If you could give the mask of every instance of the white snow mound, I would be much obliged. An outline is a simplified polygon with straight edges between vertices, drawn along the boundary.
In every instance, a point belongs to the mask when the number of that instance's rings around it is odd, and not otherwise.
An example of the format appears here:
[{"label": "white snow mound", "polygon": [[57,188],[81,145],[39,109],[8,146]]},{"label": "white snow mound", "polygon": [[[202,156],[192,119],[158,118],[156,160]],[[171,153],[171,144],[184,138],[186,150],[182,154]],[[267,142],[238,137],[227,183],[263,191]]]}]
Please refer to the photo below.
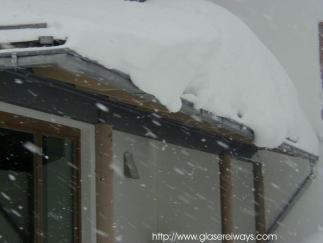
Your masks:
[{"label": "white snow mound", "polygon": [[129,74],[133,82],[142,90],[153,95],[171,111],[176,112],[181,108],[181,97],[193,102],[197,108],[203,108],[217,115],[233,119],[250,127],[255,131],[255,142],[258,146],[272,148],[278,146],[289,139],[294,141],[294,145],[309,152],[318,153],[317,139],[315,134],[299,105],[295,88],[283,67],[251,30],[236,16],[216,4],[202,0],[149,0],[144,3],[119,0],[60,0],[54,1],[32,0],[1,0],[0,25],[46,22],[51,26],[45,30],[12,30],[0,32],[0,43],[35,39],[39,36],[48,34],[62,38],[67,37],[66,45],[86,57],[97,61],[106,67],[116,69]]}]

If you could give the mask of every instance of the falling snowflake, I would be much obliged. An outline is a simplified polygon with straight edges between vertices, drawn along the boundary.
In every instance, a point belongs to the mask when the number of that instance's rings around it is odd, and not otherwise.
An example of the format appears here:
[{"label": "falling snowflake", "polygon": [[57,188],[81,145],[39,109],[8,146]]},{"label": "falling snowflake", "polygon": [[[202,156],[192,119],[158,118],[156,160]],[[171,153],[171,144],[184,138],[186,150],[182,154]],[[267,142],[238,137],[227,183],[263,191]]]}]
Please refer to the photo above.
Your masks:
[{"label": "falling snowflake", "polygon": [[109,108],[104,105],[101,103],[96,103],[96,105],[95,103],[96,107],[102,111],[107,112],[109,112]]},{"label": "falling snowflake", "polygon": [[40,155],[42,155],[42,149],[36,145],[30,142],[27,142],[23,144],[24,148],[31,152],[32,153]]}]

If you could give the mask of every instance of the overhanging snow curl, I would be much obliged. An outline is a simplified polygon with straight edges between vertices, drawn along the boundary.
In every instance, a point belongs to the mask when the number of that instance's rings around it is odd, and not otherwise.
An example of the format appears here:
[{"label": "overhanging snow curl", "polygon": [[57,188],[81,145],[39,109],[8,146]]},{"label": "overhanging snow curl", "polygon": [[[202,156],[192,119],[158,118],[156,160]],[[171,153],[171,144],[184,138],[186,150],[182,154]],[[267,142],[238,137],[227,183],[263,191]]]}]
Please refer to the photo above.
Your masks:
[{"label": "overhanging snow curl", "polygon": [[[303,112],[299,106],[296,91],[286,72],[271,53],[242,21],[218,5],[205,1],[187,0],[183,1],[161,0],[152,0],[142,4],[126,1],[113,0],[109,1],[99,0],[88,2],[60,0],[54,3],[39,1],[31,6],[24,7],[25,2],[4,0],[3,9],[13,9],[1,14],[1,22],[10,24],[32,22],[48,22],[48,28],[42,29],[4,30],[0,36],[0,43],[14,43],[37,39],[41,36],[51,36],[60,40],[66,39],[65,47],[73,50],[79,54],[97,62],[108,68],[118,70],[128,74],[135,85],[146,93],[154,96],[172,111],[178,111],[181,107],[181,100],[185,99],[193,103],[197,110],[202,109],[221,117],[225,117],[252,128],[255,133],[255,144],[261,147],[274,148],[285,143],[317,155],[317,139]],[[47,10],[51,8],[51,15]],[[77,4],[77,9],[73,8]]]}]

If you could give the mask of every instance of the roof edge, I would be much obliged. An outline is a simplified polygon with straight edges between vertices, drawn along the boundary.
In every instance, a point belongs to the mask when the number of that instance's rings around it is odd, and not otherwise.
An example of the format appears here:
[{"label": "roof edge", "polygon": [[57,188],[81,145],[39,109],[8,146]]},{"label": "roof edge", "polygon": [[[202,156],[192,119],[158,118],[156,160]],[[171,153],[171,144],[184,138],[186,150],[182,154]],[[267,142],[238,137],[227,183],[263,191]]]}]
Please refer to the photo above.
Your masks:
[{"label": "roof edge", "polygon": [[[57,47],[23,48],[6,50],[6,51],[0,53],[0,70],[23,68],[29,68],[43,66],[49,66],[54,65],[74,73],[85,74],[103,83],[114,86],[119,89],[127,92],[132,95],[151,101],[156,101],[156,99],[153,95],[147,94],[134,85],[129,76],[117,70],[109,69],[103,66],[97,62],[84,57],[69,48],[62,46]],[[180,112],[193,117],[197,117],[202,121],[214,126],[224,128],[247,139],[247,140],[254,141],[254,133],[252,129],[240,123],[228,118],[216,116],[216,115],[205,110],[199,110],[195,109],[192,103],[186,100],[182,99],[182,107]],[[278,152],[307,159],[311,161],[317,161],[319,157],[287,143],[283,143],[282,145],[274,149],[273,150]]]},{"label": "roof edge", "polygon": [[[129,76],[119,71],[115,70],[109,69],[94,61],[83,57],[74,51],[68,48],[60,47],[62,48],[44,48],[41,50],[38,48],[30,48],[33,50],[26,50],[26,49],[7,51],[0,54],[0,70],[16,68],[29,68],[34,67],[55,65],[72,72],[76,73],[85,74],[102,82],[116,87],[131,94],[150,101],[156,101],[155,97],[142,91],[133,84]],[[217,127],[223,127],[251,141],[254,141],[254,133],[252,129],[242,124],[227,118],[217,116],[205,110],[196,110],[191,102],[182,99],[182,108],[180,112],[190,116],[197,117],[201,120]]]}]

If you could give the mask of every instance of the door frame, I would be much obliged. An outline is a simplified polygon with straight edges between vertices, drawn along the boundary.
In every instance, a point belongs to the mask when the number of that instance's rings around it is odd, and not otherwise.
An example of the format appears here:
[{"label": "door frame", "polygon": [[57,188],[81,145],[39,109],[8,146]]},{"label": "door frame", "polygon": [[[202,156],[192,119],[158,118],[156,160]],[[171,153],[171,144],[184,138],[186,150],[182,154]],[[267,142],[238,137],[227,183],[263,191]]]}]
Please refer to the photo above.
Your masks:
[{"label": "door frame", "polygon": [[[0,102],[0,112],[4,112],[12,114],[11,125],[11,130],[16,125],[20,125],[15,123],[15,116],[20,116],[26,122],[25,129],[21,125],[16,130],[35,133],[40,131],[44,134],[53,136],[60,137],[60,133],[57,133],[57,127],[61,127],[61,135],[74,139],[74,142],[77,137],[78,132],[80,138],[78,144],[80,149],[79,150],[78,160],[81,168],[80,173],[77,177],[81,181],[80,186],[80,190],[78,198],[79,202],[78,215],[80,215],[77,221],[79,222],[80,227],[78,236],[84,242],[96,242],[96,234],[95,230],[96,226],[96,215],[95,182],[95,129],[93,125],[77,121],[67,118],[41,112],[17,106],[2,102]],[[35,128],[35,121],[37,125]]]}]

